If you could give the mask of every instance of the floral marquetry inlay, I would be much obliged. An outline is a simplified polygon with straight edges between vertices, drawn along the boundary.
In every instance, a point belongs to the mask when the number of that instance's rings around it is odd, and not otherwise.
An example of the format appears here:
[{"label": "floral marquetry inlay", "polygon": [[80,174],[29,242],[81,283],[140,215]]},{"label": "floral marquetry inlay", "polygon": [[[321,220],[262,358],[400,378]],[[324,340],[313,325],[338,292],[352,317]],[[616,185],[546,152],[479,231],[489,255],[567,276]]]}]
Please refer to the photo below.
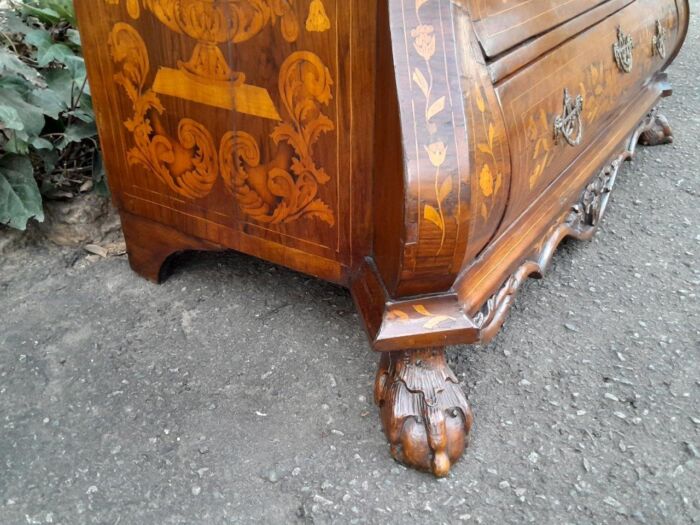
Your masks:
[{"label": "floral marquetry inlay", "polygon": [[143,39],[133,27],[124,23],[117,23],[108,38],[113,61],[121,66],[121,71],[115,75],[115,82],[122,86],[133,105],[134,115],[123,124],[132,133],[135,146],[126,153],[129,164],[141,166],[154,174],[174,192],[190,199],[201,198],[209,194],[217,178],[217,153],[212,136],[203,125],[189,118],[181,118],[178,128],[178,139],[170,137],[164,129],[158,117],[166,110],[155,92],[145,88],[145,80],[150,68],[147,50]]},{"label": "floral marquetry inlay", "polygon": [[[273,120],[280,120],[279,114],[267,90],[247,83],[245,73],[232,70],[219,45],[227,43],[238,44],[251,40],[266,27],[279,25],[283,38],[288,42],[296,42],[299,34],[299,23],[291,0],[125,0],[128,13],[134,18],[140,17],[142,7],[152,13],[161,23],[174,32],[185,35],[197,42],[190,59],[178,61],[176,69],[161,66],[156,77],[153,89],[159,93]],[[120,0],[105,0],[110,4],[118,4]]]},{"label": "floral marquetry inlay", "polygon": [[[225,133],[218,144],[206,127],[191,118],[180,119],[175,138],[168,133],[161,119],[166,110],[159,96],[158,82],[168,68],[160,68],[152,87],[147,87],[146,82],[150,69],[148,50],[139,32],[129,24],[117,22],[110,35],[109,42],[112,58],[119,68],[114,80],[123,88],[133,105],[133,115],[123,124],[132,135],[134,145],[127,153],[128,163],[142,167],[154,174],[174,192],[187,199],[202,199],[210,194],[220,175],[226,188],[234,197],[240,211],[254,221],[272,225],[290,223],[304,218],[316,218],[330,226],[335,226],[335,211],[319,197],[319,189],[332,179],[314,157],[315,148],[323,135],[335,131],[335,124],[323,110],[333,99],[333,81],[330,71],[319,56],[309,51],[293,51],[281,64],[278,77],[279,101],[285,118],[274,112],[277,123],[268,138],[275,148],[269,158],[263,158],[263,152],[270,152],[270,147],[246,131],[238,130]],[[284,17],[290,3],[285,0],[224,0],[241,8],[241,16],[251,14],[252,7],[270,9],[259,11],[255,23],[265,22],[267,14]],[[167,25],[183,16],[179,11],[166,9],[174,4],[165,0],[142,0],[137,5],[148,8]],[[228,34],[230,38],[254,32],[250,19],[248,25]],[[204,6],[203,0],[174,0],[179,5]],[[245,88],[239,81],[232,79],[226,89]],[[204,16],[197,22],[203,24],[208,19]],[[196,11],[209,16],[210,11]],[[180,70],[187,75],[195,73]]]},{"label": "floral marquetry inlay", "polygon": [[324,32],[330,30],[331,26],[331,22],[326,12],[326,10],[322,0],[312,0],[310,5],[308,17],[306,23],[306,30],[310,32]]},{"label": "floral marquetry inlay", "polygon": [[[441,230],[441,241],[437,251],[438,256],[441,252],[445,244],[446,232],[446,213],[444,207],[444,202],[453,190],[452,174],[442,174],[441,169],[445,161],[448,147],[439,135],[438,127],[432,120],[446,110],[446,96],[436,96],[434,92],[434,77],[432,61],[436,52],[436,42],[435,29],[433,25],[419,23],[411,32],[414,49],[424,62],[423,66],[417,66],[413,69],[412,80],[419,89],[424,98],[423,115],[430,139],[423,147],[428,158],[435,171],[434,178],[435,193],[437,206],[430,204],[425,204],[423,210],[423,218],[432,223]],[[420,23],[420,11],[431,0],[415,0],[415,8],[417,17]]]},{"label": "floral marquetry inlay", "polygon": [[[331,225],[335,224],[334,212],[318,196],[319,187],[329,182],[330,176],[314,161],[314,147],[322,135],[335,130],[335,125],[321,110],[331,102],[333,82],[329,71],[318,56],[310,52],[295,52],[287,59],[280,69],[279,88],[284,107],[290,116],[290,121],[281,123],[274,129],[271,138],[278,147],[276,157],[267,165],[261,165],[260,149],[254,137],[244,131],[229,132],[223,137],[221,147],[221,170],[226,185],[236,197],[243,211],[254,219],[264,223],[276,224],[290,222],[303,217],[315,217]],[[287,170],[280,166],[291,166]]]}]

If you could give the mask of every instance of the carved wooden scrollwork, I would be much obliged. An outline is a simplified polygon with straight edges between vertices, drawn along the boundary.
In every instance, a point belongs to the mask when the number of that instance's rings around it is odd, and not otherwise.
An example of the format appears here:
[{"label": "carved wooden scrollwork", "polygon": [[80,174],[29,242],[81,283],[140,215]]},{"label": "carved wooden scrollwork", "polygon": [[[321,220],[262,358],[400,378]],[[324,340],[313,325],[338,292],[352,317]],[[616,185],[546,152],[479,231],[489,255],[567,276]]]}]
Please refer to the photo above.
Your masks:
[{"label": "carved wooden scrollwork", "polygon": [[260,149],[255,138],[244,131],[230,131],[222,138],[220,150],[220,166],[223,179],[227,187],[236,197],[244,213],[259,222],[271,224],[287,223],[303,217],[315,217],[331,225],[335,225],[335,216],[330,207],[318,197],[319,187],[329,182],[330,178],[324,169],[318,166],[314,158],[314,147],[322,134],[333,131],[336,125],[322,112],[322,107],[328,105],[333,96],[331,90],[333,82],[329,71],[318,56],[311,52],[303,51],[291,54],[280,68],[279,89],[283,105],[291,120],[277,124],[270,137],[278,147],[276,157],[266,165],[261,165]]},{"label": "carved wooden scrollwork", "polygon": [[108,38],[113,61],[121,66],[121,71],[115,74],[115,82],[123,87],[133,105],[134,115],[123,124],[132,133],[135,145],[127,154],[128,162],[133,165],[140,165],[156,174],[160,180],[181,196],[193,199],[204,197],[210,192],[218,176],[218,168],[216,147],[209,131],[199,123],[189,118],[184,118],[179,122],[177,139],[169,136],[160,122],[159,115],[165,111],[158,97],[151,89],[144,90],[145,80],[149,70],[149,60],[146,46],[138,32],[128,24],[117,22]]}]

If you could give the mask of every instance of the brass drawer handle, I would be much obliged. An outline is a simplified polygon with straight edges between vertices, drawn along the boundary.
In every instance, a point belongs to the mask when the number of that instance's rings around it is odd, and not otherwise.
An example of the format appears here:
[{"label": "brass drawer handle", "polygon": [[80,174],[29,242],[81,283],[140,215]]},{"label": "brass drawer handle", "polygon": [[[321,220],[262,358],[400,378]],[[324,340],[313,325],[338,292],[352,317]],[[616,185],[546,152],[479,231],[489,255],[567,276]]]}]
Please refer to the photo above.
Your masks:
[{"label": "brass drawer handle", "polygon": [[666,41],[667,31],[659,19],[656,22],[656,34],[652,38],[652,55],[657,54],[663,59],[665,59],[667,54],[666,45]]},{"label": "brass drawer handle", "polygon": [[563,136],[567,143],[573,147],[580,145],[583,137],[583,129],[582,114],[584,102],[583,98],[580,94],[574,99],[569,95],[569,91],[565,88],[564,93],[563,114],[555,118],[554,125],[554,136],[555,144],[559,144],[559,139]]},{"label": "brass drawer handle", "polygon": [[620,25],[617,28],[617,42],[613,44],[614,57],[618,67],[623,73],[631,73],[633,66],[633,54],[634,44],[632,36],[629,34],[625,34]]}]

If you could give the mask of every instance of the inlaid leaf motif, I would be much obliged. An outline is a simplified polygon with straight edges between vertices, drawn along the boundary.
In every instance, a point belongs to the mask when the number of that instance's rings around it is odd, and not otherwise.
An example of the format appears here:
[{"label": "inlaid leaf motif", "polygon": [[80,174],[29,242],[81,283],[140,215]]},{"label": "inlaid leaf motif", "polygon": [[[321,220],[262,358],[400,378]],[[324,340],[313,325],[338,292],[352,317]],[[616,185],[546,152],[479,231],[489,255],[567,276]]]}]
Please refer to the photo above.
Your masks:
[{"label": "inlaid leaf motif", "polygon": [[477,89],[474,93],[475,93],[476,102],[478,108],[481,113],[484,113],[486,109],[485,101],[484,101],[482,93],[481,94],[481,89]]},{"label": "inlaid leaf motif", "polygon": [[428,321],[423,326],[428,329],[433,329],[437,327],[445,322],[450,321],[455,319],[448,316],[434,316]]},{"label": "inlaid leaf motif", "polygon": [[427,0],[416,0],[416,11],[419,11],[422,6],[429,1]]},{"label": "inlaid leaf motif", "polygon": [[426,116],[428,120],[432,119],[434,117],[445,109],[445,104],[446,98],[443,96],[436,100],[429,108],[426,113]]},{"label": "inlaid leaf motif", "polygon": [[439,213],[432,205],[426,204],[424,210],[424,218],[429,221],[436,225],[440,230],[444,230],[444,226],[443,221]]},{"label": "inlaid leaf motif", "polygon": [[425,306],[421,305],[414,305],[413,307],[416,312],[424,316],[428,317],[432,317],[433,314],[430,313]]},{"label": "inlaid leaf motif", "polygon": [[424,96],[428,97],[429,93],[429,85],[427,80],[422,72],[417,68],[415,68],[413,76],[414,81],[418,86],[421,90]]},{"label": "inlaid leaf motif", "polygon": [[481,153],[492,156],[493,154],[492,149],[489,145],[484,143],[480,143],[477,147]]},{"label": "inlaid leaf motif", "polygon": [[404,322],[406,322],[410,320],[410,319],[409,315],[405,312],[401,310],[397,309],[393,309],[389,311],[388,316],[391,319],[398,319]]},{"label": "inlaid leaf motif", "polygon": [[438,198],[439,202],[443,202],[452,191],[452,177],[447,177],[443,182],[440,187]]}]

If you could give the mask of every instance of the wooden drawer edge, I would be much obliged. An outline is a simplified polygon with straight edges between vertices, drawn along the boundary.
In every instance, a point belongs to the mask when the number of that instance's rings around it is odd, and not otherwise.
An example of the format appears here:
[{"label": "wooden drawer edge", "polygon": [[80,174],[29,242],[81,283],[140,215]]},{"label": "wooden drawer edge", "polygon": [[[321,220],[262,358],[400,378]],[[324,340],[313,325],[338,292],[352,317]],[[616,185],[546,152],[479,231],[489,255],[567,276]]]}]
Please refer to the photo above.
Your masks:
[{"label": "wooden drawer edge", "polygon": [[613,15],[636,0],[612,0],[606,3],[596,7],[587,13],[568,21],[548,32],[528,41],[498,57],[488,64],[487,68],[492,81],[497,83],[535,61],[540,57],[570,39],[603,21],[606,18]]}]

